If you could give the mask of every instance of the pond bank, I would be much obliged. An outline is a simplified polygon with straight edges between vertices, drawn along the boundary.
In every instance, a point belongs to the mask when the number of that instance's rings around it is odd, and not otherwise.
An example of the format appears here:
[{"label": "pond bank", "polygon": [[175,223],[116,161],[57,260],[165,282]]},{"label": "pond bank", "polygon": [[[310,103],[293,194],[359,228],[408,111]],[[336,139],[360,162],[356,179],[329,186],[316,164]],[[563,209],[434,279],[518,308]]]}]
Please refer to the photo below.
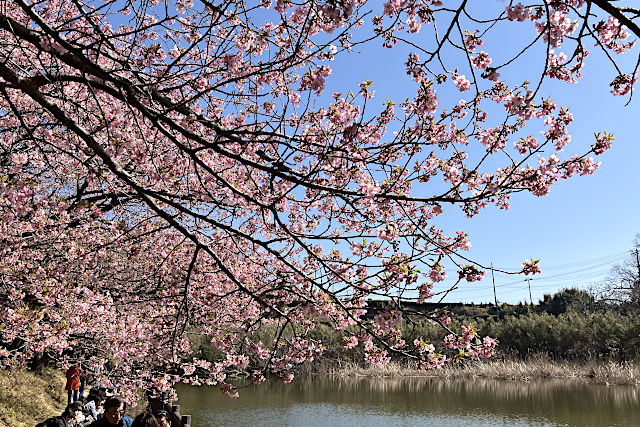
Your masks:
[{"label": "pond bank", "polygon": [[470,362],[463,365],[447,365],[441,369],[426,371],[417,370],[412,364],[392,362],[383,366],[373,366],[365,367],[352,363],[339,363],[330,367],[320,367],[316,373],[323,375],[349,376],[388,377],[428,377],[451,378],[482,378],[523,381],[548,379],[552,378],[577,379],[589,381],[600,384],[615,385],[640,385],[640,362],[586,361],[572,361],[552,360],[542,357],[527,360],[487,360],[480,362]]},{"label": "pond bank", "polygon": [[[399,378],[403,377],[460,378],[480,378],[515,381],[529,381],[551,379],[570,379],[610,385],[640,385],[640,363],[636,362],[589,361],[583,362],[550,360],[542,356],[528,360],[490,360],[458,366],[447,366],[441,369],[430,371],[420,371],[408,364],[393,363],[380,367],[375,366],[363,367],[354,363],[337,361],[331,364],[320,363],[298,374],[298,380],[305,377],[312,378],[319,375],[341,377]],[[0,427],[31,427],[39,421],[61,413],[67,403],[64,391],[65,378],[62,370],[46,367],[41,375],[24,369],[0,370]]]}]

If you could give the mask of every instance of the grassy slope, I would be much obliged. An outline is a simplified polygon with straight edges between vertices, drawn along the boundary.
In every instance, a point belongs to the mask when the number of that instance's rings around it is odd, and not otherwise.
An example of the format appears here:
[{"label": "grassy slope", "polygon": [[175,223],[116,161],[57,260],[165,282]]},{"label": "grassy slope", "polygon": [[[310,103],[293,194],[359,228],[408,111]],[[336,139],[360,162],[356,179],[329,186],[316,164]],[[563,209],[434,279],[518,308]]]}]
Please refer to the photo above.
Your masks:
[{"label": "grassy slope", "polygon": [[64,372],[58,369],[45,368],[41,375],[22,369],[15,369],[11,371],[0,370],[0,427],[32,427],[37,423],[49,417],[59,415],[64,409],[66,404],[65,379]]},{"label": "grassy slope", "polygon": [[[67,393],[64,389],[66,381],[64,370],[53,368],[45,368],[42,374],[36,374],[25,369],[4,370],[0,368],[0,427],[32,427],[50,417],[60,415],[66,407]],[[144,392],[138,392],[137,402],[127,407],[127,416],[134,417],[143,410],[147,402]],[[85,397],[91,389],[85,389]]]}]

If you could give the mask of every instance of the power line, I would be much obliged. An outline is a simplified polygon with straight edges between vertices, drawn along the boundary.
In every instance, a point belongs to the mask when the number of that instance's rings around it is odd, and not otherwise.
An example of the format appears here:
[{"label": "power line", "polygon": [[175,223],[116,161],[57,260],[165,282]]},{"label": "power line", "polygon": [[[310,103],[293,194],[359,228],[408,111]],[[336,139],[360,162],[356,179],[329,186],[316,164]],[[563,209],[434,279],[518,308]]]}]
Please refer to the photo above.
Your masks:
[{"label": "power line", "polygon": [[628,255],[628,251],[625,251],[617,253],[608,255],[596,258],[586,260],[563,264],[544,266],[544,270],[554,270],[558,269],[569,268],[577,266],[584,264],[598,263],[603,262],[608,260],[611,261],[619,260],[624,258]]},{"label": "power line", "polygon": [[[543,271],[554,270],[564,269],[581,266],[582,265],[588,266],[601,265],[608,265],[616,261],[620,261],[628,256],[628,251],[618,252],[620,253],[611,254],[606,256],[569,263],[564,264],[548,265],[541,264]],[[510,269],[496,267],[494,270],[496,275],[509,275],[511,274],[502,272]],[[458,269],[446,268],[445,271],[447,274],[454,273]]]},{"label": "power line", "polygon": [[[628,257],[628,250],[599,257],[569,263],[546,266],[542,265],[543,273],[532,278],[521,278],[506,283],[496,284],[495,278],[506,278],[513,275],[492,269],[492,284],[486,280],[477,284],[459,287],[450,293],[450,297],[455,296],[466,298],[474,298],[478,295],[489,297],[492,285],[494,289],[494,300],[497,300],[495,288],[501,288],[500,295],[505,295],[526,292],[528,288],[531,303],[532,301],[532,290],[539,291],[551,291],[560,287],[575,287],[580,288],[598,281],[602,281],[605,274],[611,270],[613,264]],[[544,275],[551,270],[556,270],[556,274]],[[570,269],[572,271],[558,271]],[[527,281],[531,279],[532,283]]]},{"label": "power line", "polygon": [[[562,276],[558,275],[551,278],[537,277],[533,277],[534,283],[547,282],[548,284],[543,286],[550,288],[557,287],[559,283],[576,282],[587,282],[602,278],[602,275],[609,271],[605,269],[595,275],[594,272],[588,274],[574,275],[568,275]],[[460,287],[456,291],[457,293],[461,293],[481,291],[488,291],[490,290],[488,282],[480,284],[471,284]],[[497,288],[513,287],[513,285],[522,284],[526,283],[526,279],[521,279],[519,280],[501,284],[494,286]],[[538,284],[536,287],[541,287]]]}]

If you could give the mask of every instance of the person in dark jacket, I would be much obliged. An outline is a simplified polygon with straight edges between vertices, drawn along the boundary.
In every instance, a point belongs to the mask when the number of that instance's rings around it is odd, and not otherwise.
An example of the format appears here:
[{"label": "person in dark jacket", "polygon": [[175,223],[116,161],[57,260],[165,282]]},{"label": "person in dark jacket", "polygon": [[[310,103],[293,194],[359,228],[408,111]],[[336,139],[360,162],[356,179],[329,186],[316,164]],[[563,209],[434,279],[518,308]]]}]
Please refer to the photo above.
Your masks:
[{"label": "person in dark jacket", "polygon": [[135,418],[133,422],[131,427],[160,427],[160,426],[152,412],[146,411]]},{"label": "person in dark jacket", "polygon": [[126,411],[126,403],[120,396],[113,396],[106,399],[103,404],[104,412],[102,417],[89,425],[89,427],[131,427],[133,419],[124,415]]},{"label": "person in dark jacket", "polygon": [[171,421],[168,412],[164,410],[154,411],[153,413],[158,423],[159,427],[171,427]]},{"label": "person in dark jacket", "polygon": [[81,415],[82,407],[80,403],[76,402],[71,404],[66,407],[63,413],[59,416],[50,418],[41,423],[37,424],[37,427],[75,427],[81,425],[78,421],[78,416]]},{"label": "person in dark jacket", "polygon": [[81,366],[80,379],[80,383],[78,391],[78,399],[82,399],[84,396],[85,386],[87,382],[87,378],[88,374],[87,372],[88,366],[84,363],[82,363]]},{"label": "person in dark jacket", "polygon": [[59,417],[53,417],[46,420],[42,422],[37,424],[36,427],[67,427],[67,423],[66,422],[63,418],[58,416]]},{"label": "person in dark jacket", "polygon": [[93,400],[97,402],[104,402],[105,399],[113,395],[107,387],[101,386],[93,387],[88,394],[87,399],[89,401]]}]

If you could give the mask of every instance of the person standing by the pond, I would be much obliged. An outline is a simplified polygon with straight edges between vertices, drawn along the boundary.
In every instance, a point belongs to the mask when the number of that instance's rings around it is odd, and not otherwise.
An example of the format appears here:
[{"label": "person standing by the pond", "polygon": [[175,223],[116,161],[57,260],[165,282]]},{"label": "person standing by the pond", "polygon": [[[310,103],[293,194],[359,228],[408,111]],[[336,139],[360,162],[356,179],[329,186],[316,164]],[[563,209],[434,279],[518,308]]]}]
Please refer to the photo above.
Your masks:
[{"label": "person standing by the pond", "polygon": [[66,372],[66,382],[65,389],[68,393],[68,405],[77,401],[78,399],[78,390],[80,389],[81,381],[80,377],[82,373],[80,366],[74,363]]}]

